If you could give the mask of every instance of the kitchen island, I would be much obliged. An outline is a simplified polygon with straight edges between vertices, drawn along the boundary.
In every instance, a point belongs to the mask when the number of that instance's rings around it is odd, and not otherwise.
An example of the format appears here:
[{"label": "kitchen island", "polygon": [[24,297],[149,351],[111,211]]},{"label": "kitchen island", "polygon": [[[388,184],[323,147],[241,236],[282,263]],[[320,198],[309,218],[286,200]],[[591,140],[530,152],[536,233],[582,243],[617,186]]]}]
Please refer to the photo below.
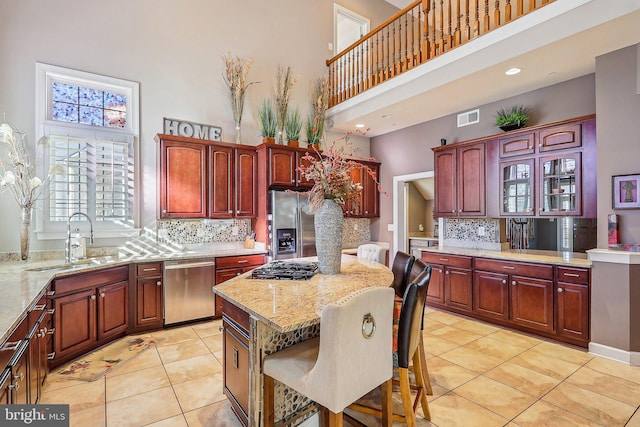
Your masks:
[{"label": "kitchen island", "polygon": [[[223,298],[224,356],[224,390],[241,422],[249,426],[262,426],[262,356],[319,335],[320,313],[325,306],[361,289],[374,286],[390,286],[394,274],[382,264],[343,254],[340,274],[334,275],[315,274],[310,280],[269,280],[251,279],[250,271],[215,287],[212,291]],[[275,399],[276,403],[276,420],[302,418],[315,409],[310,400],[276,383]],[[304,258],[291,261],[314,261],[316,258]]]}]

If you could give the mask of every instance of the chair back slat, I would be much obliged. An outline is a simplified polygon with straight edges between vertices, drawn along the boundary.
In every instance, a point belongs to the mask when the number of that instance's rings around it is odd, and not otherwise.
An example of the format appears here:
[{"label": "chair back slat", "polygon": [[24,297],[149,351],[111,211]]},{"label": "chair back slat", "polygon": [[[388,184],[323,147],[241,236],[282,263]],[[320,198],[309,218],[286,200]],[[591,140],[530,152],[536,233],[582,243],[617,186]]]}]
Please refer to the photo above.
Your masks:
[{"label": "chair back slat", "polygon": [[408,286],[403,297],[403,301],[399,319],[398,330],[398,348],[397,352],[398,360],[398,366],[402,368],[408,368],[411,360],[419,344],[420,335],[422,332],[422,320],[425,301],[431,274],[430,266],[426,270],[419,274]]}]

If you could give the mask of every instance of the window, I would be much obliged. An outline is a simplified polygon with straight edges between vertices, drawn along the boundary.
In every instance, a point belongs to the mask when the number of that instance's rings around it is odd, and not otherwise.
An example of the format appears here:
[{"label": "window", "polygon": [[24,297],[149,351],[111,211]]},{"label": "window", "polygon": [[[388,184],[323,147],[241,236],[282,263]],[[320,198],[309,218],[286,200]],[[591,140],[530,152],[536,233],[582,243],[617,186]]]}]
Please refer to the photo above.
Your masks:
[{"label": "window", "polygon": [[[37,85],[36,118],[37,139],[43,142],[38,145],[38,157],[43,172],[55,164],[61,165],[66,173],[53,176],[50,184],[49,197],[44,199],[39,206],[37,220],[37,230],[39,238],[61,238],[60,232],[66,232],[67,220],[72,213],[81,212],[91,217],[97,236],[112,237],[131,233],[137,223],[136,182],[136,143],[138,132],[138,84],[126,81],[43,64],[36,64]],[[73,221],[82,221],[84,217],[76,216]]]}]

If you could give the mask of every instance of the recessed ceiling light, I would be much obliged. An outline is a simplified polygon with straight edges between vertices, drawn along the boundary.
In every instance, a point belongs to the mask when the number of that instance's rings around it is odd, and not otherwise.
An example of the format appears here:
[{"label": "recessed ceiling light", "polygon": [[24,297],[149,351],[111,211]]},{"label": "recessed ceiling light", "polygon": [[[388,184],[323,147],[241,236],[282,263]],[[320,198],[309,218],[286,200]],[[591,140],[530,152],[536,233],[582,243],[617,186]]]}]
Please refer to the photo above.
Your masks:
[{"label": "recessed ceiling light", "polygon": [[511,76],[511,75],[515,75],[521,72],[521,69],[516,67],[512,68],[511,68],[505,72],[505,74]]},{"label": "recessed ceiling light", "polygon": [[382,118],[386,119],[391,118],[391,114],[385,114],[381,116]]},{"label": "recessed ceiling light", "polygon": [[360,124],[356,124],[355,127],[358,128],[364,128],[365,126],[364,124],[358,123]]}]

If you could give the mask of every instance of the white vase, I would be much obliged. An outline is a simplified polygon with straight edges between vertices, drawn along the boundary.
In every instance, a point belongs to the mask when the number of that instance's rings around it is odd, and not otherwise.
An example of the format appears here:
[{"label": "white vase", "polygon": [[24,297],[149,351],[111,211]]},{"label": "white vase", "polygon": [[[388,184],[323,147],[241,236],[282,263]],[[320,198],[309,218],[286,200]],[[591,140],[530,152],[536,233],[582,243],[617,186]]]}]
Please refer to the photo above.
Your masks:
[{"label": "white vase", "polygon": [[21,216],[20,218],[21,224],[20,224],[21,260],[27,260],[29,256],[30,232],[30,227],[32,210],[28,207],[21,207]]},{"label": "white vase", "polygon": [[316,249],[318,260],[318,267],[321,274],[327,274],[331,275],[340,273],[342,250],[343,218],[343,212],[341,207],[331,199],[325,199],[319,210],[315,213],[314,218],[316,245]]}]

